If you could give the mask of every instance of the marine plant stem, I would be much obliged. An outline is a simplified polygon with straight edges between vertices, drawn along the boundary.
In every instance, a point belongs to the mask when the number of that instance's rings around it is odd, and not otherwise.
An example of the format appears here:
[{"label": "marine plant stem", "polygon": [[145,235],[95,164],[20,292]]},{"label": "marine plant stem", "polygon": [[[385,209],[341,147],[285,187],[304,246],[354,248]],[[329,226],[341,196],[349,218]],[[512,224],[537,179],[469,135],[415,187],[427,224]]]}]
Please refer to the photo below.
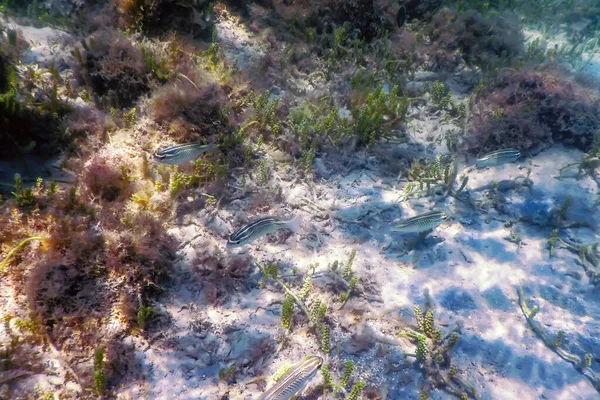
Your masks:
[{"label": "marine plant stem", "polygon": [[596,375],[589,367],[584,365],[581,357],[567,351],[562,347],[556,345],[556,341],[551,338],[543,329],[540,324],[536,323],[531,315],[532,315],[532,311],[528,306],[526,302],[522,286],[519,286],[518,294],[520,307],[530,327],[542,340],[545,345],[561,357],[561,358],[575,366],[584,376],[589,379],[596,390],[600,393],[600,376]]},{"label": "marine plant stem", "polygon": [[279,286],[283,288],[286,294],[293,298],[295,302],[306,316],[309,323],[309,328],[312,328],[314,325],[312,321],[310,312],[301,300],[278,278],[273,276],[268,275],[258,263],[255,263],[264,276],[268,276],[272,278]]},{"label": "marine plant stem", "polygon": [[[354,277],[352,277],[349,282],[349,286],[348,291],[347,291],[342,303],[337,310],[341,310],[346,304],[355,288],[358,281],[358,278]],[[355,253],[354,249],[353,252],[351,256],[351,260],[354,258],[353,254],[356,254]]]},{"label": "marine plant stem", "polygon": [[26,244],[31,241],[36,240],[46,240],[46,237],[35,236],[27,238],[22,241],[8,253],[6,257],[2,262],[0,265],[0,273],[4,269],[11,257],[21,248]]}]

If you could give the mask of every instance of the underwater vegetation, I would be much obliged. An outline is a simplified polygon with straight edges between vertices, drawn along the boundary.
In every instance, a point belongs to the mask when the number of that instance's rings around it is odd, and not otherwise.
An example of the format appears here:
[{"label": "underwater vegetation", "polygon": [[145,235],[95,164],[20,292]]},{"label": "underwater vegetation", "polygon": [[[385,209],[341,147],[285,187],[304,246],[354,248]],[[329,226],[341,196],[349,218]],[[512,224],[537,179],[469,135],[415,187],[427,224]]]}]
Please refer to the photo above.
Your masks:
[{"label": "underwater vegetation", "polygon": [[[0,276],[9,308],[2,316],[6,341],[0,348],[0,371],[16,374],[5,384],[16,394],[20,378],[45,372],[40,349],[48,350],[61,364],[73,398],[112,398],[138,367],[133,348],[123,343],[124,336],[149,343],[165,334],[170,315],[160,304],[184,248],[191,253],[184,280],[192,283],[203,302],[198,308],[227,307],[257,292],[274,300],[268,305],[276,320],[276,336],[259,339],[248,360],[215,360],[214,377],[221,389],[255,380],[261,393],[278,384],[264,377],[267,365],[292,353],[299,340],[315,353],[306,380],[309,398],[385,398],[385,392],[357,353],[345,352],[339,345],[351,340],[366,348],[378,340],[391,352],[400,348],[396,342],[364,338],[352,331],[368,319],[365,303],[378,302],[378,285],[355,260],[369,257],[349,248],[347,259],[332,262],[317,272],[318,264],[287,263],[280,254],[255,257],[254,250],[267,242],[280,245],[289,238],[284,235],[264,237],[237,254],[226,249],[264,234],[242,226],[256,216],[275,215],[300,196],[325,197],[319,186],[359,169],[367,174],[379,168],[373,187],[387,180],[403,184],[398,204],[436,195],[436,202],[451,201],[460,219],[463,205],[470,205],[469,176],[458,171],[461,153],[478,156],[495,151],[495,165],[532,155],[560,142],[589,153],[578,165],[587,172],[600,165],[598,95],[589,82],[558,65],[567,57],[584,53],[581,48],[568,54],[546,49],[541,42],[526,45],[521,10],[543,9],[544,2],[415,1],[281,1],[125,0],[77,2],[62,16],[36,2],[6,0],[0,9],[19,21],[58,25],[72,32],[55,46],[66,55],[66,63],[24,64],[23,55],[30,47],[20,31],[2,27],[0,38],[0,157],[61,154],[60,168],[71,173],[74,179],[59,182],[17,174],[0,203]],[[479,398],[465,371],[450,356],[459,339],[459,330],[436,322],[430,302],[414,309],[415,326],[394,323],[394,331],[415,349],[402,357],[421,376],[418,384],[423,400],[439,388],[458,398]],[[586,276],[597,286],[600,266],[597,241],[587,245],[573,243],[553,232],[548,244],[579,254]],[[528,322],[544,343],[597,384],[588,354],[581,357],[559,351],[562,334],[553,345],[521,298],[520,304]],[[587,41],[600,23],[598,5],[575,1],[564,18],[574,23],[586,12],[591,22],[573,36]],[[421,232],[443,223],[446,213],[424,213],[396,229]],[[445,136],[424,141],[417,136],[439,125],[457,128]],[[320,241],[321,231],[295,233],[294,239]],[[177,228],[194,230],[194,238],[186,242],[172,233]],[[501,202],[497,182],[491,182],[489,205]],[[196,153],[166,162],[191,143]],[[334,219],[321,208],[318,217],[331,227]],[[424,115],[434,117],[434,125],[418,126]],[[564,221],[569,202],[556,211]],[[232,35],[233,26],[253,36]],[[448,153],[432,155],[445,142]],[[295,187],[306,188],[304,195],[291,192]],[[297,220],[279,223],[295,228]],[[522,186],[530,187],[529,170]],[[512,239],[520,245],[521,239],[513,230]],[[225,329],[239,330],[234,322]],[[199,331],[212,329],[198,323]],[[350,221],[361,228],[367,223]]]},{"label": "underwater vegetation", "polygon": [[545,345],[557,354],[563,359],[571,364],[590,381],[596,390],[600,393],[600,376],[590,368],[594,357],[592,353],[586,353],[583,357],[572,353],[563,347],[563,342],[565,338],[563,331],[558,331],[555,337],[551,337],[544,329],[541,324],[534,320],[539,311],[539,306],[534,306],[533,308],[529,308],[524,295],[523,288],[519,287],[518,291],[519,301],[519,305],[524,316],[529,326],[542,341]]},{"label": "underwater vegetation", "polygon": [[598,115],[600,104],[594,91],[571,78],[565,77],[556,67],[549,66],[533,69],[505,70],[478,90],[471,100],[471,112],[472,124],[464,139],[464,150],[473,153],[479,153],[503,147],[511,147],[524,151],[538,152],[552,145],[553,141],[560,141],[586,151],[591,149],[595,136],[600,126]]},{"label": "underwater vegetation", "polygon": [[438,69],[451,70],[458,67],[460,61],[464,62],[469,66],[488,70],[511,64],[525,53],[524,38],[521,32],[517,16],[507,11],[499,15],[483,15],[475,10],[468,10],[459,14],[446,7],[437,12],[425,29],[425,33],[429,36],[431,42],[426,51],[429,56],[429,62],[434,70]]},{"label": "underwater vegetation", "polygon": [[75,60],[73,67],[77,81],[82,83],[91,89],[91,93],[96,97],[98,102],[105,107],[127,108],[132,106],[139,96],[147,92],[150,88],[149,76],[153,71],[145,60],[142,49],[136,46],[124,35],[108,29],[104,29],[91,35],[81,41],[81,49],[78,45],[73,51],[73,56]]},{"label": "underwater vegetation", "polygon": [[208,0],[186,0],[182,1],[168,0],[114,0],[119,20],[119,26],[124,29],[134,29],[147,34],[157,34],[173,30],[196,37],[204,35],[208,39],[211,34],[210,29],[214,24],[213,7],[215,3]]},{"label": "underwater vegetation", "polygon": [[59,91],[62,81],[55,66],[51,66],[46,72],[33,67],[22,68],[18,63],[21,53],[26,49],[27,45],[17,31],[0,27],[0,94],[0,156],[9,158],[22,157],[28,154],[55,154],[67,142],[68,136],[60,119],[65,115],[69,108],[61,98]]},{"label": "underwater vegetation", "polygon": [[[71,368],[71,357],[81,356],[85,348],[101,343],[110,352],[114,345],[115,334],[96,328],[117,317],[129,329],[143,329],[146,324],[139,326],[138,309],[143,309],[159,288],[158,284],[168,276],[175,244],[174,240],[165,232],[155,203],[151,205],[153,212],[137,203],[131,198],[134,182],[122,176],[125,171],[107,155],[99,155],[84,168],[79,185],[64,189],[40,179],[33,189],[22,188],[17,180],[15,197],[20,207],[9,210],[3,205],[0,237],[3,253],[14,244],[18,244],[2,264],[2,274],[15,284],[16,295],[29,311],[24,318],[36,328],[31,334],[40,342],[48,341],[65,354],[65,368]],[[84,364],[72,369],[76,380],[83,388],[90,385]],[[20,350],[16,348],[10,351],[9,359],[18,359]],[[78,347],[85,346],[79,351],[68,350],[75,339]],[[115,371],[107,366],[106,379]],[[16,315],[6,321],[18,320]],[[37,244],[25,246],[26,241]]]},{"label": "underwater vegetation", "polygon": [[421,398],[427,398],[429,392],[435,388],[441,388],[461,399],[480,399],[473,385],[468,384],[460,377],[458,368],[451,364],[451,352],[458,342],[460,336],[457,329],[444,333],[436,327],[431,298],[426,295],[426,308],[424,313],[420,306],[415,305],[413,311],[416,324],[416,331],[411,327],[407,327],[397,334],[400,337],[406,337],[416,344],[415,354],[404,354],[415,358],[419,367],[427,379],[421,392]]}]

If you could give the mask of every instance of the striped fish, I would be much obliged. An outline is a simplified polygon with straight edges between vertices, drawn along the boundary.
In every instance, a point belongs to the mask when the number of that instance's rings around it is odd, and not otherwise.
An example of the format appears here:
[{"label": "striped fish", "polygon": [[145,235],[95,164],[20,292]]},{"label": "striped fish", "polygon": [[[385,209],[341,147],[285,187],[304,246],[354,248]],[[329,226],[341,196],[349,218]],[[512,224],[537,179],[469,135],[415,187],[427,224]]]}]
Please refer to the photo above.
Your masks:
[{"label": "striped fish", "polygon": [[270,389],[261,396],[258,400],[287,400],[298,393],[305,388],[308,383],[316,374],[322,365],[323,363],[323,358],[315,355],[311,355],[305,357],[301,362],[296,365],[287,373]]},{"label": "striped fish", "polygon": [[165,164],[176,165],[183,164],[194,160],[204,153],[210,151],[216,150],[216,144],[189,143],[188,144],[175,145],[156,151],[153,156],[154,161]]},{"label": "striped fish", "polygon": [[412,218],[407,219],[394,226],[392,230],[401,232],[406,233],[418,233],[432,229],[436,227],[442,223],[447,217],[446,213],[439,211],[433,211],[427,213],[416,216]]},{"label": "striped fish", "polygon": [[476,165],[479,167],[496,166],[502,165],[513,161],[519,158],[521,155],[519,151],[515,149],[510,148],[508,149],[503,149],[488,153],[477,159]]},{"label": "striped fish", "polygon": [[229,236],[226,246],[228,248],[232,248],[244,246],[268,233],[272,233],[280,229],[286,228],[296,232],[298,231],[300,224],[300,216],[296,216],[290,220],[286,221],[281,220],[275,217],[264,217],[249,223],[238,230]]}]

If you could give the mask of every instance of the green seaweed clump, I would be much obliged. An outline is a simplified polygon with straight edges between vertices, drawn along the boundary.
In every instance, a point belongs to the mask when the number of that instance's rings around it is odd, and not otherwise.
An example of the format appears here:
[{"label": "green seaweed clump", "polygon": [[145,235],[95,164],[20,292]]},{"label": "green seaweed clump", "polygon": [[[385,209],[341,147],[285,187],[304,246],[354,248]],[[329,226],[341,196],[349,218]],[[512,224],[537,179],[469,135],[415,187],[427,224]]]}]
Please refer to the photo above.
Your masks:
[{"label": "green seaweed clump", "polygon": [[367,145],[371,145],[381,138],[389,137],[392,131],[392,127],[397,123],[403,121],[408,108],[408,99],[399,96],[399,89],[397,85],[393,86],[387,94],[384,89],[384,85],[380,83],[374,90],[369,90],[363,93],[357,93],[356,92],[351,111],[353,119],[353,132],[358,138],[360,144]]},{"label": "green seaweed clump", "polygon": [[401,337],[406,337],[416,344],[415,354],[406,353],[407,357],[414,357],[418,362],[419,367],[427,379],[422,394],[434,388],[441,388],[459,398],[467,398],[480,399],[473,387],[464,382],[457,374],[458,370],[451,362],[451,352],[458,342],[459,334],[457,330],[453,330],[444,334],[440,329],[436,329],[433,310],[428,299],[425,314],[419,305],[414,306],[414,315],[417,329],[406,328],[397,335]]},{"label": "green seaweed clump", "polygon": [[97,394],[101,395],[106,389],[107,381],[105,373],[104,362],[104,351],[101,347],[97,347],[94,352],[94,379],[95,389]]}]

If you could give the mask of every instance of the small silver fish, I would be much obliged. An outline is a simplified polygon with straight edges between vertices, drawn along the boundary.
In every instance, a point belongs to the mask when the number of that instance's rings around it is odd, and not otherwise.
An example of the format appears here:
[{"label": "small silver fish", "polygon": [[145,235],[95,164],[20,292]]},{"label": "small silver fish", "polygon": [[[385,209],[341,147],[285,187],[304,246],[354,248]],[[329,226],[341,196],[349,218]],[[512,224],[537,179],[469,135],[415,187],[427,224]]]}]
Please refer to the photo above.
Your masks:
[{"label": "small silver fish", "polygon": [[436,227],[442,223],[447,217],[447,216],[444,212],[436,211],[425,213],[402,221],[393,227],[392,230],[401,232],[406,233],[418,233],[432,229]]},{"label": "small silver fish", "polygon": [[510,149],[503,149],[488,153],[477,159],[476,165],[479,167],[496,166],[502,165],[513,161],[517,159],[521,156],[520,152],[518,150],[509,148]]},{"label": "small silver fish", "polygon": [[196,159],[205,152],[216,150],[216,145],[213,143],[210,144],[194,143],[175,145],[156,151],[153,156],[154,161],[165,164],[176,165],[183,164]]},{"label": "small silver fish", "polygon": [[228,248],[234,248],[243,246],[255,240],[268,233],[272,233],[280,229],[286,228],[292,230],[293,232],[297,232],[299,228],[301,219],[299,215],[286,222],[275,217],[264,217],[249,223],[238,230],[229,236],[226,246]]},{"label": "small silver fish", "polygon": [[305,388],[309,381],[315,376],[317,372],[323,364],[323,358],[315,355],[308,355],[301,362],[296,365],[287,373],[270,389],[261,396],[258,400],[288,400]]}]

